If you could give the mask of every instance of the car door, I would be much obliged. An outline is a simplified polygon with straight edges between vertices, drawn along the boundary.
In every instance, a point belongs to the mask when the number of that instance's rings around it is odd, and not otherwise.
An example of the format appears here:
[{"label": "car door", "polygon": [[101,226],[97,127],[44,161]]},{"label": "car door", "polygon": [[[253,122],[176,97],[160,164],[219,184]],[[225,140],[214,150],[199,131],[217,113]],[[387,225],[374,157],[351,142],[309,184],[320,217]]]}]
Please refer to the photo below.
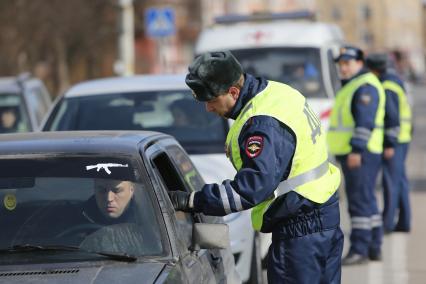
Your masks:
[{"label": "car door", "polygon": [[[166,150],[175,166],[179,170],[180,174],[184,181],[186,187],[193,191],[201,190],[204,184],[204,181],[185,151],[177,145],[170,145]],[[215,276],[216,282],[222,282],[226,269],[224,266],[224,262],[226,257],[230,258],[231,254],[227,255],[223,252],[217,249],[208,249],[210,250],[203,249],[198,252],[201,261],[205,271],[212,269]],[[200,214],[195,214],[194,217],[196,222],[217,223],[224,223],[222,218]]]},{"label": "car door", "polygon": [[[209,260],[209,256],[206,249],[195,252],[191,250],[192,242],[192,229],[197,217],[195,217],[191,214],[179,211],[174,211],[176,237],[171,239],[176,240],[179,257],[178,263],[182,266],[183,271],[186,276],[188,283],[216,283],[215,276]],[[167,191],[178,190],[191,191],[191,186],[189,186],[187,181],[196,180],[194,173],[190,168],[184,176],[173,158],[170,151],[176,152],[176,144],[170,142],[160,146],[157,144],[150,147],[150,161],[154,169],[154,173],[158,182]],[[182,166],[188,168],[188,164]],[[194,182],[191,183],[195,186]],[[169,201],[170,207],[171,202]]]}]

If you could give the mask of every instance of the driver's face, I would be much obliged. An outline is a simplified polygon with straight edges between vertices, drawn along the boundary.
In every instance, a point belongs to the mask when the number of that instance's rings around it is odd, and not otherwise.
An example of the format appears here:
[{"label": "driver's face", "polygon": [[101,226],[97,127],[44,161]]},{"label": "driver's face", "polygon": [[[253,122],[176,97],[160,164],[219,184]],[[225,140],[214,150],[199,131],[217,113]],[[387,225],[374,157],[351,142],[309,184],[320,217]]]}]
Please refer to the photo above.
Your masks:
[{"label": "driver's face", "polygon": [[133,183],[126,181],[111,181],[102,180],[95,183],[95,194],[97,205],[100,210],[104,216],[112,218],[117,218],[121,216],[127,207],[133,195],[134,191]]}]

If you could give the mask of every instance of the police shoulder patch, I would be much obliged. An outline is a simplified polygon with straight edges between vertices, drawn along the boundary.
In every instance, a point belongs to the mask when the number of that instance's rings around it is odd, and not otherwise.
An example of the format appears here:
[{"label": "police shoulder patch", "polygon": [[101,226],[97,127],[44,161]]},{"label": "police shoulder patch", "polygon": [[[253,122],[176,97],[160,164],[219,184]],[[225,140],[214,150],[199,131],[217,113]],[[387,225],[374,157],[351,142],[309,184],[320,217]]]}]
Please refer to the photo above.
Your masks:
[{"label": "police shoulder patch", "polygon": [[365,94],[361,94],[360,99],[361,103],[365,105],[368,105],[371,101],[372,99],[370,94],[364,93]]},{"label": "police shoulder patch", "polygon": [[246,153],[249,158],[254,158],[258,156],[259,156],[262,151],[263,147],[263,137],[261,136],[252,136],[248,138],[246,143],[245,150]]}]

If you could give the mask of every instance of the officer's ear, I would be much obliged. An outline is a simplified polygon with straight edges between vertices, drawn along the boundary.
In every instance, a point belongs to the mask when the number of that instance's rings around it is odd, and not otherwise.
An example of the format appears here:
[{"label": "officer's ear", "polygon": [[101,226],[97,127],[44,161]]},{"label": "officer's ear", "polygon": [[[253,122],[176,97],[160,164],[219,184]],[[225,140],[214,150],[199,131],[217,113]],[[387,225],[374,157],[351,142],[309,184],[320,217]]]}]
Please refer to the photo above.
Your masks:
[{"label": "officer's ear", "polygon": [[228,92],[230,93],[234,100],[237,100],[239,96],[240,92],[240,89],[234,86],[232,86],[230,87]]}]

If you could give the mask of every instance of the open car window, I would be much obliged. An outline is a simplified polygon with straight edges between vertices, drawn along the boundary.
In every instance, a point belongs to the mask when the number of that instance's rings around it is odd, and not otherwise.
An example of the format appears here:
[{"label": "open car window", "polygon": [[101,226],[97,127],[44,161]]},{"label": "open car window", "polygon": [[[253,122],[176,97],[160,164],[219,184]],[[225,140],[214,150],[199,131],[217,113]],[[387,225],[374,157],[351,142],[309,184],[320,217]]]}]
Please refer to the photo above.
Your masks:
[{"label": "open car window", "polygon": [[[0,197],[2,201],[0,208],[0,224],[3,228],[0,237],[0,250],[29,244],[39,246],[66,246],[79,247],[84,251],[88,251],[123,254],[140,257],[162,255],[164,242],[159,223],[160,213],[156,211],[149,183],[140,179],[137,175],[133,161],[120,158],[108,157],[87,159],[80,157],[56,158],[0,159]],[[16,255],[0,254],[0,264],[21,262],[34,263],[61,261],[73,261],[96,257],[78,252],[71,253],[40,253],[30,257],[23,258]]]}]

